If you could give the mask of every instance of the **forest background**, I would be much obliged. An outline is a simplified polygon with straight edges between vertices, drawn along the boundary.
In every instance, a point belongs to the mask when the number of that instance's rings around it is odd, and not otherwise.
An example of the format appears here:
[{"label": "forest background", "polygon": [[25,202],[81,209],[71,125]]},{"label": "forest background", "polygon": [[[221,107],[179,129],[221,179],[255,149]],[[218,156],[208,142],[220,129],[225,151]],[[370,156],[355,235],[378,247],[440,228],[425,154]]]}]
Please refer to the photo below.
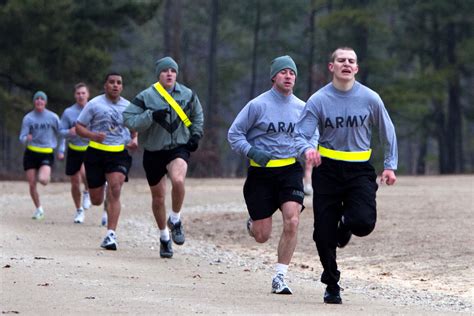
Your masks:
[{"label": "forest background", "polygon": [[[330,53],[339,46],[352,46],[358,54],[360,71],[356,79],[379,93],[396,127],[399,146],[399,174],[433,174],[472,173],[474,169],[474,106],[473,102],[474,42],[473,34],[474,0],[294,0],[160,0],[100,0],[0,0],[0,179],[23,178],[21,162],[23,149],[18,137],[23,116],[33,108],[32,96],[36,90],[44,90],[48,95],[48,108],[61,115],[65,108],[74,103],[73,86],[82,80],[90,86],[91,97],[102,93],[104,76],[109,71],[122,72],[124,80],[124,97],[130,99],[154,82],[154,61],[170,54],[180,65],[178,80],[196,91],[203,105],[205,116],[205,136],[190,162],[189,175],[195,177],[232,177],[245,175],[246,158],[234,155],[226,140],[228,128],[239,111],[249,100],[270,88],[269,68],[272,58],[287,54],[293,57],[299,69],[294,94],[306,102],[310,95],[330,81],[327,65]],[[379,171],[382,167],[383,155],[377,135],[373,135],[374,164]],[[134,157],[134,175],[143,175],[140,151]],[[58,162],[56,174],[63,175],[63,164]]]}]

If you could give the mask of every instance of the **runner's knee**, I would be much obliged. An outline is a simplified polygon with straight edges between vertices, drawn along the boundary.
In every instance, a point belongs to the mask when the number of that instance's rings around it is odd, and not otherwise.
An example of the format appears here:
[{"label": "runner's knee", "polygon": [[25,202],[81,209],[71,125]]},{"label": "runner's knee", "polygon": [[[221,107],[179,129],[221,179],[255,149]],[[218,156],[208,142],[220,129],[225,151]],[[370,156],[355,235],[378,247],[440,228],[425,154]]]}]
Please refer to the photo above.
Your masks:
[{"label": "runner's knee", "polygon": [[297,233],[297,231],[299,223],[299,217],[296,215],[284,220],[284,226],[283,228],[285,233],[292,234],[292,235]]},{"label": "runner's knee", "polygon": [[374,219],[355,219],[344,223],[351,231],[355,236],[361,237],[369,235],[374,229],[375,227],[376,220]]}]

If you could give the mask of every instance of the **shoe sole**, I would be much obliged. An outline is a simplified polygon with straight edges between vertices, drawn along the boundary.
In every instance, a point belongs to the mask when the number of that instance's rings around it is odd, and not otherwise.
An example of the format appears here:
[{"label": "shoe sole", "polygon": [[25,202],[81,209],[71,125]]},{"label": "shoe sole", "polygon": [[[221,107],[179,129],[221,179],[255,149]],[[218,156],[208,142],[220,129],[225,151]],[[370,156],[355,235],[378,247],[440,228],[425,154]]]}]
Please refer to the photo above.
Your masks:
[{"label": "shoe sole", "polygon": [[282,291],[278,292],[277,291],[272,289],[272,293],[274,294],[278,294],[289,295],[293,294],[291,290],[288,288],[284,288]]},{"label": "shoe sole", "polygon": [[101,247],[107,250],[115,250],[113,251],[117,250],[117,248],[116,244],[109,244],[111,245],[102,246],[101,244]]},{"label": "shoe sole", "polygon": [[178,242],[174,239],[172,237],[172,241],[177,245],[182,245],[186,242],[182,241],[184,242]]},{"label": "shoe sole", "polygon": [[167,259],[172,258],[173,254],[169,254],[163,255],[165,254],[160,254],[160,257],[163,258],[169,258]]},{"label": "shoe sole", "polygon": [[332,300],[332,299],[330,300],[324,299],[324,303],[329,304],[342,304],[342,299],[336,299]]},{"label": "shoe sole", "polygon": [[82,224],[84,222],[82,221],[74,220],[74,223],[78,224]]},{"label": "shoe sole", "polygon": [[32,217],[33,220],[43,220],[44,218],[44,216],[40,216],[42,217]]}]

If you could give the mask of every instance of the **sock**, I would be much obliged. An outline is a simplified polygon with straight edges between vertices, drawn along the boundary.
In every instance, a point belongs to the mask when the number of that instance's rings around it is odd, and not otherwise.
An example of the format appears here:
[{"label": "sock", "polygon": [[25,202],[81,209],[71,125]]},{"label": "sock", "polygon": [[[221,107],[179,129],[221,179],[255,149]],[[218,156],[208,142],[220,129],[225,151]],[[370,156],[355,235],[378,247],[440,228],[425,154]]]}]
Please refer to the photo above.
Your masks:
[{"label": "sock", "polygon": [[39,206],[37,209],[37,211],[42,212],[40,213],[44,213],[44,211],[42,207],[43,206]]},{"label": "sock", "polygon": [[77,212],[84,212],[84,211],[83,207],[79,207],[77,210]]},{"label": "sock", "polygon": [[171,238],[170,237],[168,228],[166,228],[162,230],[160,228],[159,232],[160,230],[160,240],[167,241]]},{"label": "sock", "polygon": [[108,229],[107,231],[107,235],[110,235],[115,236],[116,235],[114,230]]},{"label": "sock", "polygon": [[178,212],[171,211],[170,214],[170,219],[171,223],[176,224],[179,220],[180,222],[180,212],[176,213]]},{"label": "sock", "polygon": [[288,265],[283,264],[279,263],[278,262],[275,266],[275,277],[278,274],[282,274],[284,277],[287,273],[288,269]]}]

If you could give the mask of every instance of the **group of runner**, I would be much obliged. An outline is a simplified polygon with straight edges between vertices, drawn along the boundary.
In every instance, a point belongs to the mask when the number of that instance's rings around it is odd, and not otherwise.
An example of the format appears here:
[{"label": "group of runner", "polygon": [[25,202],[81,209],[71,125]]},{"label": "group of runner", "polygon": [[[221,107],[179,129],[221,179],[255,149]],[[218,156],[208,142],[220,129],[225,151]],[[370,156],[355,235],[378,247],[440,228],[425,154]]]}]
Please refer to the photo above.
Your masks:
[{"label": "group of runner", "polygon": [[[250,164],[243,191],[249,215],[246,225],[249,234],[259,243],[265,243],[271,236],[273,214],[280,208],[283,220],[271,290],[275,294],[293,294],[285,279],[297,242],[297,232],[305,194],[313,194],[314,229],[313,237],[323,268],[321,281],[327,285],[324,297],[324,303],[342,304],[339,285],[340,275],[336,261],[336,249],[346,246],[352,235],[365,236],[374,230],[376,219],[376,193],[378,186],[374,169],[369,162],[372,129],[376,127],[384,147],[384,169],[381,175],[381,183],[395,184],[398,152],[394,126],[378,94],[355,80],[358,70],[357,55],[351,47],[341,47],[334,51],[328,64],[332,77],[332,81],[312,95],[306,103],[292,94],[298,71],[295,63],[289,55],[274,58],[270,66],[271,89],[248,102],[239,113],[228,131],[228,140],[233,150],[249,158]],[[144,150],[143,163],[152,198],[152,209],[160,234],[160,256],[166,258],[173,257],[172,241],[180,246],[186,241],[180,215],[185,193],[184,183],[190,154],[197,149],[203,134],[203,110],[196,93],[176,81],[179,66],[170,56],[156,61],[155,72],[158,81],[138,94],[131,102],[120,96],[123,88],[122,75],[110,72],[105,78],[104,93],[87,102],[89,89],[82,83],[75,86],[76,103],[66,109],[60,121],[57,115],[46,109],[47,95],[39,90],[33,97],[34,110],[26,115],[23,121],[20,139],[25,144],[24,167],[30,187],[30,193],[36,208],[33,219],[41,219],[44,215],[35,183],[48,184],[54,159],[53,153],[60,137],[67,139],[66,175],[71,176],[71,192],[76,208],[75,223],[84,222],[84,210],[91,205],[100,205],[106,199],[107,233],[100,247],[111,250],[117,250],[116,230],[120,213],[120,196],[122,185],[126,182],[132,159],[127,150],[135,150],[139,144]],[[167,217],[165,202],[167,176],[171,183],[172,206]],[[57,158],[62,158],[66,145],[60,140]],[[85,187],[81,206],[81,179]],[[307,180],[312,169],[311,186]],[[300,160],[305,162],[306,174],[302,166]]]},{"label": "group of runner", "polygon": [[[144,150],[143,163],[152,195],[152,208],[160,233],[160,257],[171,258],[173,254],[171,239],[180,246],[186,240],[180,216],[185,192],[184,182],[190,153],[196,150],[203,133],[203,111],[197,95],[189,88],[176,82],[178,64],[168,56],[157,61],[155,67],[158,82],[140,93],[130,102],[121,96],[123,88],[123,79],[119,73],[110,73],[105,76],[104,85],[104,93],[88,101],[89,92],[86,84],[80,83],[75,86],[76,103],[65,110],[61,119],[54,113],[46,108],[47,96],[43,91],[36,92],[33,97],[34,109],[24,117],[19,139],[26,145],[24,156],[24,167],[30,188],[30,194],[36,208],[32,219],[40,220],[44,218],[44,210],[41,204],[36,186],[37,182],[45,185],[49,182],[54,161],[54,150],[57,149],[57,157],[62,160],[67,142],[66,174],[71,177],[71,192],[76,208],[74,223],[83,223],[85,211],[91,205],[104,205],[105,211],[101,223],[107,226],[107,232],[101,244],[102,249],[117,250],[117,236],[116,231],[121,210],[120,195],[123,184],[127,181],[132,159],[128,151],[138,149],[138,141]],[[166,192],[166,173],[169,177],[172,185],[172,204],[169,217],[166,216],[165,198]],[[80,182],[84,183],[85,188],[81,205]]]},{"label": "group of runner", "polygon": [[375,228],[377,177],[369,161],[371,154],[370,146],[372,129],[377,129],[385,149],[384,169],[380,181],[389,185],[395,184],[398,155],[394,126],[379,95],[354,79],[359,70],[355,51],[348,47],[340,47],[333,52],[328,67],[332,75],[332,81],[312,95],[306,103],[294,96],[293,91],[298,71],[295,63],[290,56],[280,56],[272,61],[270,68],[271,89],[248,102],[238,115],[229,130],[228,139],[233,150],[250,158],[250,164],[243,191],[250,218],[246,222],[248,234],[261,244],[269,239],[272,231],[272,216],[278,208],[282,211],[283,227],[277,250],[277,261],[272,279],[272,292],[279,294],[293,294],[285,279],[296,246],[299,217],[304,208],[303,204],[305,187],[302,180],[304,172],[298,158],[303,157],[306,165],[313,169],[312,175],[314,225],[313,237],[323,268],[321,281],[327,285],[323,300],[330,304],[342,304],[339,285],[340,275],[336,261],[336,248],[346,246],[352,235],[366,236]]}]

